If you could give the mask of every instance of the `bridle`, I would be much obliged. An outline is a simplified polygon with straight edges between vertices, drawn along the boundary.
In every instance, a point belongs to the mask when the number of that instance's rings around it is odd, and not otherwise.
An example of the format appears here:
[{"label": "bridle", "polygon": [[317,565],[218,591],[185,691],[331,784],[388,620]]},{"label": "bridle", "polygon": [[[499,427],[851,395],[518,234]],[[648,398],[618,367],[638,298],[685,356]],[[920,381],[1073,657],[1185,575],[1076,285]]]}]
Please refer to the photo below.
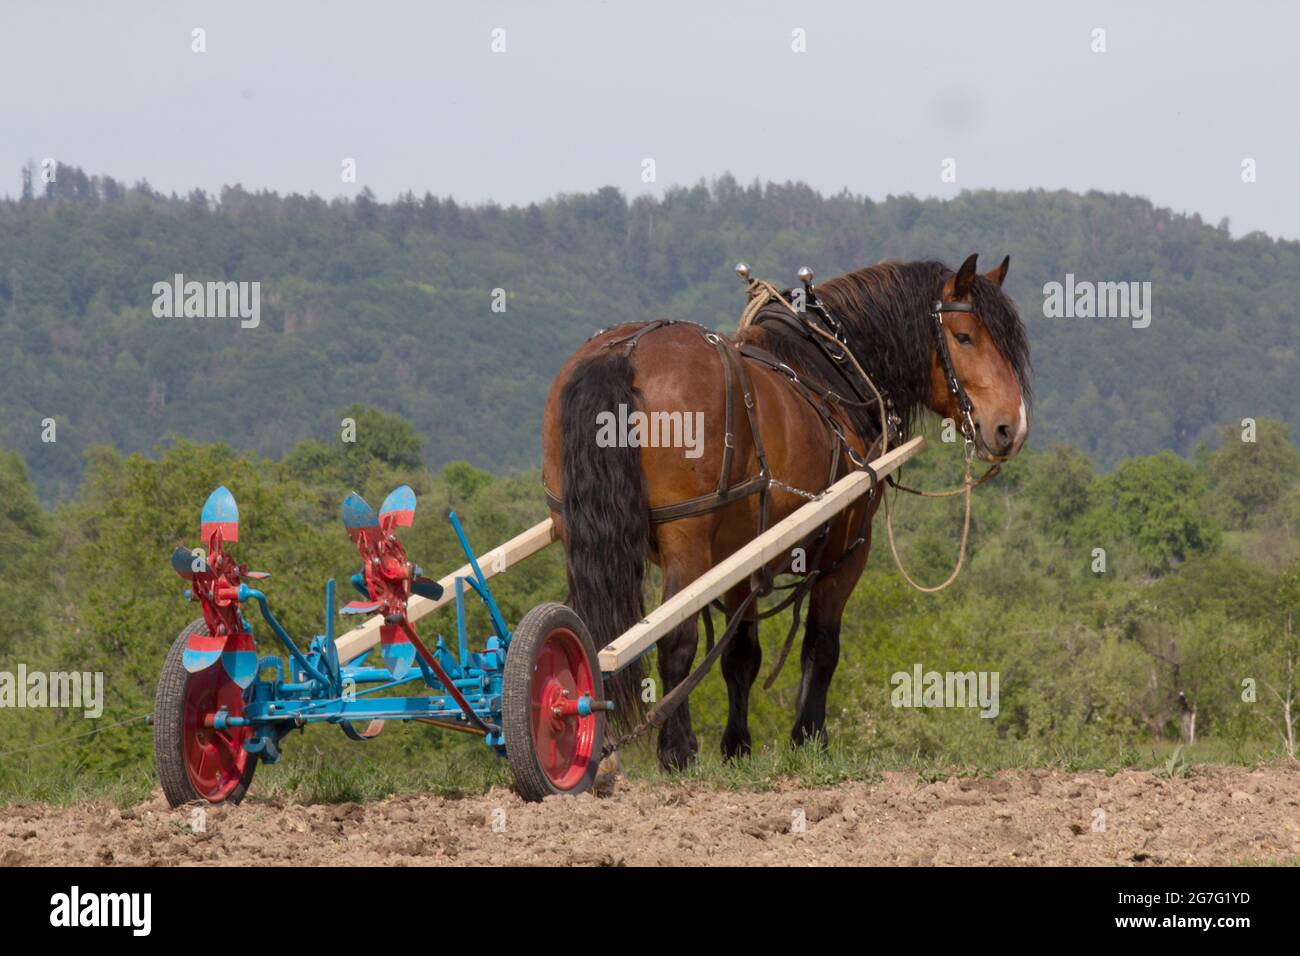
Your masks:
[{"label": "bridle", "polygon": [[973,406],[966,391],[957,376],[944,331],[943,312],[973,313],[975,308],[971,304],[954,301],[945,302],[938,298],[932,305],[930,313],[936,346],[936,352],[949,390],[956,400],[960,416],[958,424],[966,444],[967,458],[973,454],[976,437],[976,428],[973,419]]}]

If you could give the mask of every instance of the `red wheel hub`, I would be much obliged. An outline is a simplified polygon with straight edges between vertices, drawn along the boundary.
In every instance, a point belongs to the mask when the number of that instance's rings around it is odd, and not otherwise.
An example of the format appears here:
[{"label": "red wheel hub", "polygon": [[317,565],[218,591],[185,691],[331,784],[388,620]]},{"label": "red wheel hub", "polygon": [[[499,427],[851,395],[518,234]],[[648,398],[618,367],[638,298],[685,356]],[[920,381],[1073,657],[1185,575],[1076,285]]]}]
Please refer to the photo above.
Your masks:
[{"label": "red wheel hub", "polygon": [[561,790],[571,789],[583,779],[592,759],[598,719],[594,713],[583,717],[576,712],[576,703],[580,697],[594,698],[594,683],[592,671],[580,639],[568,628],[557,628],[545,637],[537,654],[530,686],[532,735],[539,765],[554,786]]},{"label": "red wheel hub", "polygon": [[227,727],[221,730],[205,724],[224,707],[229,716],[243,716],[243,690],[230,679],[220,662],[189,676],[186,691],[183,734],[185,763],[191,780],[197,792],[211,803],[224,801],[239,784],[252,756],[243,748],[243,743],[252,733],[249,727]]}]

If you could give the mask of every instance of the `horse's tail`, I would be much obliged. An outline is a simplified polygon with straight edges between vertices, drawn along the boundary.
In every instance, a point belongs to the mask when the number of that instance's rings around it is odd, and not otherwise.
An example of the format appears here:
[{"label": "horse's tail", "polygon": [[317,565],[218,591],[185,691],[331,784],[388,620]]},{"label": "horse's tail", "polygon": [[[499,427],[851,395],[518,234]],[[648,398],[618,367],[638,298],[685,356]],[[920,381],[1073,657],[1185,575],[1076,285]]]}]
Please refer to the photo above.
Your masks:
[{"label": "horse's tail", "polygon": [[[633,411],[638,398],[631,361],[623,354],[606,352],[579,363],[563,388],[560,401],[562,440],[562,508],[567,537],[566,558],[569,604],[586,624],[598,650],[644,617],[643,581],[650,530],[648,501],[638,447],[597,447],[597,418],[603,411],[619,417],[619,404]],[[635,726],[646,713],[640,692],[645,669],[639,660],[616,674],[609,688],[615,702],[614,725],[624,732]]]}]

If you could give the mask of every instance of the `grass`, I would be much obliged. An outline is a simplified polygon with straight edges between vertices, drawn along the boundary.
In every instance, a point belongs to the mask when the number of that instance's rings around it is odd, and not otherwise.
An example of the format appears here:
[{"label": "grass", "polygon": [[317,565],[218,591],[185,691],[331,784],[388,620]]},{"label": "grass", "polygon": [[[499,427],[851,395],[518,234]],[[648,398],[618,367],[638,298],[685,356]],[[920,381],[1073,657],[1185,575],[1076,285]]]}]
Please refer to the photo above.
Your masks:
[{"label": "grass", "polygon": [[707,786],[722,790],[765,791],[792,785],[808,788],[829,788],[847,782],[878,782],[885,772],[914,773],[919,783],[926,784],[957,777],[989,777],[999,772],[1038,769],[1069,773],[1097,771],[1111,776],[1125,769],[1147,770],[1163,776],[1188,776],[1198,764],[1248,766],[1293,765],[1265,745],[1247,746],[1226,742],[1209,742],[1187,747],[1172,743],[1141,747],[1130,744],[1082,746],[1054,746],[1015,741],[1000,741],[963,748],[934,748],[868,747],[837,739],[826,748],[794,747],[785,741],[758,749],[747,759],[725,762],[717,751],[701,744],[701,755],[688,769],[667,776],[658,770],[649,748],[641,748],[624,761],[630,779]]},{"label": "grass", "polygon": [[1275,860],[1255,861],[1246,861],[1235,864],[1236,866],[1249,867],[1300,867],[1300,856],[1285,858]]},{"label": "grass", "polygon": [[[249,794],[248,800],[327,804],[374,801],[398,794],[419,793],[453,797],[483,793],[495,786],[510,786],[511,778],[507,762],[481,747],[426,748],[413,755],[390,751],[382,758],[364,752],[366,745],[344,747],[290,749],[280,764],[258,766]],[[59,807],[86,801],[102,801],[124,808],[147,801],[158,786],[152,762],[141,762],[122,772],[74,764],[62,765],[32,762],[0,765],[0,807],[17,803],[41,803]]]},{"label": "grass", "polygon": [[157,784],[152,767],[142,766],[135,770],[112,774],[97,772],[76,764],[52,767],[19,764],[0,767],[0,806],[18,803],[40,803],[56,806],[64,806],[87,801],[104,801],[123,809],[146,801]]}]

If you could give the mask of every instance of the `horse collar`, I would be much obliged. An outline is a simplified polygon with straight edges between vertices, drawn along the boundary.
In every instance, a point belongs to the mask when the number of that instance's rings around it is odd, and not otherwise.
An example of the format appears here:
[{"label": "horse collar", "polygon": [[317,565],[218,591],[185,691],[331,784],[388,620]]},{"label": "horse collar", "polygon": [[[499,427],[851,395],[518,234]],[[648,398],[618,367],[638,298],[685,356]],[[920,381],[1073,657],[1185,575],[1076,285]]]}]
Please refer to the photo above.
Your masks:
[{"label": "horse collar", "polygon": [[[814,324],[808,313],[820,316],[838,346],[837,350],[823,340],[813,335],[812,340],[832,362],[860,402],[871,401],[853,380],[848,371],[851,352],[846,329],[816,293],[810,269],[807,275],[800,275],[806,292],[802,310],[795,310],[805,323]],[[891,445],[901,444],[904,438],[901,427],[902,421],[896,410],[889,394],[869,380],[865,384],[883,398],[885,406],[886,426],[890,432],[889,440]],[[861,372],[861,366],[854,357],[852,367]],[[787,289],[786,297],[792,299]]]}]

